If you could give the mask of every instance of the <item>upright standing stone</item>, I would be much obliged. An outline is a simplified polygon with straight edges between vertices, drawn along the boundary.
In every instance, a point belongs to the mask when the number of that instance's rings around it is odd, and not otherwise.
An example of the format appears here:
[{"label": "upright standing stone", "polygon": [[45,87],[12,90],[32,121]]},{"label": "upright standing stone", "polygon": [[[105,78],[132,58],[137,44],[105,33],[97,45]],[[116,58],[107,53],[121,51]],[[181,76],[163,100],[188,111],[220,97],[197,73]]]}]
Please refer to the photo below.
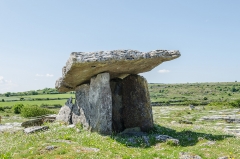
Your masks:
[{"label": "upright standing stone", "polygon": [[90,123],[90,127],[91,131],[95,131],[104,134],[111,134],[112,130],[112,98],[110,86],[110,77],[109,73],[102,73],[95,76],[97,77],[92,77],[90,82],[89,99],[89,103]]},{"label": "upright standing stone", "polygon": [[129,76],[123,79],[123,96],[122,94],[123,102],[123,119],[125,128],[140,127],[142,131],[147,131],[151,128],[153,127],[153,121],[152,108],[150,104],[150,99],[148,90],[147,81],[142,77],[138,75],[129,75]]},{"label": "upright standing stone", "polygon": [[110,84],[112,92],[112,128],[114,132],[120,132],[124,130],[123,117],[122,118],[123,113],[122,100],[122,79],[114,79],[112,80],[111,80]]},{"label": "upright standing stone", "polygon": [[77,87],[76,90],[76,105],[78,106],[79,110],[79,117],[75,117],[78,119],[85,129],[89,129],[90,117],[90,113],[89,96],[89,92],[90,88],[89,84],[84,84],[82,85]]}]

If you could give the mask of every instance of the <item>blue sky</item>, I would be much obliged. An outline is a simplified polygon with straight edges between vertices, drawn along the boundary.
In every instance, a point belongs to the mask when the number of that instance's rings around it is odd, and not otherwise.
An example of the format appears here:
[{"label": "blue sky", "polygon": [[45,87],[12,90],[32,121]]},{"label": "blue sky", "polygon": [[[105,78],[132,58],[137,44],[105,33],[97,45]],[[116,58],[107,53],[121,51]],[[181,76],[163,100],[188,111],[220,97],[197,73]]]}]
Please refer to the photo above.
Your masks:
[{"label": "blue sky", "polygon": [[148,73],[141,74],[151,83],[174,83],[217,82],[227,82],[240,81],[240,75],[239,71],[240,65],[240,18],[240,1],[236,0],[227,1],[225,0],[153,0],[81,0],[73,0],[69,1],[63,0],[42,0],[37,1],[23,0],[19,1],[13,0],[0,0],[0,93],[32,90],[55,86],[55,82],[61,75],[61,71],[67,60],[71,52],[87,52],[104,50],[125,49],[133,49],[141,51],[149,51],[157,49],[179,50],[183,56],[175,60],[163,63]]}]

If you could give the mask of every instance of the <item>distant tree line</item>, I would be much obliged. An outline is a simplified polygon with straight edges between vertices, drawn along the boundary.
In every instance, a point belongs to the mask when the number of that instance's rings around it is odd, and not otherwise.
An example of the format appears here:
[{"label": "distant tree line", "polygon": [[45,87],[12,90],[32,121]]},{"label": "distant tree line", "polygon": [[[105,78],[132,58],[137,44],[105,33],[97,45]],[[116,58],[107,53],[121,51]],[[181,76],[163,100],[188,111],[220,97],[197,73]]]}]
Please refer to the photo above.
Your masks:
[{"label": "distant tree line", "polygon": [[[49,94],[62,94],[64,93],[59,93],[57,89],[53,88],[43,88],[45,89],[40,90],[42,89],[38,90],[33,90],[22,92],[7,92],[3,94],[0,94],[2,96],[8,97],[13,96],[19,96],[34,95]],[[74,94],[76,93],[73,91],[69,93]]]}]

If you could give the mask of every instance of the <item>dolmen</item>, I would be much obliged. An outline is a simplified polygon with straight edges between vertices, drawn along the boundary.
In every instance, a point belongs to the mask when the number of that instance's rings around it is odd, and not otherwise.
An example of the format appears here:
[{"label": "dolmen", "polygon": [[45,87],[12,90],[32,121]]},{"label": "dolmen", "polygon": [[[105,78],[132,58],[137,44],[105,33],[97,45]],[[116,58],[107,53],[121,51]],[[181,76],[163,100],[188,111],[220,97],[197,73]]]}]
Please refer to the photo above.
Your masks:
[{"label": "dolmen", "polygon": [[55,86],[58,91],[61,92],[75,91],[75,103],[74,105],[71,97],[60,110],[55,120],[63,121],[69,124],[82,124],[85,129],[103,134],[110,134],[114,132],[121,132],[128,128],[140,127],[141,131],[147,132],[153,127],[153,118],[148,86],[146,79],[138,74],[149,71],[163,62],[172,60],[180,57],[180,52],[176,50],[156,50],[148,52],[142,52],[134,50],[115,50],[111,51],[85,52],[73,52],[62,70],[62,77],[57,80]]}]

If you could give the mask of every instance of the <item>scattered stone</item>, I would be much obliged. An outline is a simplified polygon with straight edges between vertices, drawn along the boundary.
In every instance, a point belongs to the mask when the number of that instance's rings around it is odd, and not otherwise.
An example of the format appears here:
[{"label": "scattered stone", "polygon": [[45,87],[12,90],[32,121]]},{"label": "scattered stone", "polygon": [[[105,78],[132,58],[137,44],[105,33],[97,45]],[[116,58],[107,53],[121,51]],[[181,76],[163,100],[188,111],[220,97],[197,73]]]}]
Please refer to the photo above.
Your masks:
[{"label": "scattered stone", "polygon": [[56,139],[58,140],[51,140],[51,142],[61,143],[65,143],[70,144],[75,143],[70,140],[62,140]]},{"label": "scattered stone", "polygon": [[149,139],[149,137],[147,136],[142,136],[143,139],[146,145],[146,146],[150,146]]},{"label": "scattered stone", "polygon": [[52,114],[50,115],[44,116],[43,118],[43,122],[50,122],[51,123],[55,121],[56,119],[57,114],[56,116],[56,114]]},{"label": "scattered stone", "polygon": [[101,150],[97,148],[83,147],[81,147],[79,151],[78,149],[77,152],[98,152]]},{"label": "scattered stone", "polygon": [[208,142],[201,144],[204,146],[210,146],[215,144],[217,142],[215,141],[208,141]]},{"label": "scattered stone", "polygon": [[119,133],[119,135],[124,136],[145,136],[148,134],[146,133],[141,131],[140,127],[136,127],[132,128],[128,128],[123,131],[124,132]]},{"label": "scattered stone", "polygon": [[20,130],[23,130],[22,126],[21,128],[21,123],[15,122],[14,123],[10,123],[0,124],[0,132],[7,132],[14,133]]},{"label": "scattered stone", "polygon": [[172,124],[178,123],[175,121],[171,121],[171,125]]},{"label": "scattered stone", "polygon": [[129,76],[123,79],[123,97],[122,95],[123,101],[123,120],[125,128],[140,127],[142,131],[149,131],[153,126],[153,121],[152,108],[150,104],[150,98],[148,90],[147,81],[142,77],[138,75],[129,75]]},{"label": "scattered stone", "polygon": [[81,131],[81,130],[77,128],[76,131],[78,133],[82,132]]},{"label": "scattered stone", "polygon": [[174,59],[180,57],[180,51],[160,50],[156,50],[144,53],[139,51],[133,50],[114,50],[112,51],[85,52],[75,52],[71,53],[70,57],[67,62],[63,69],[62,78],[56,81],[55,87],[57,88],[59,92],[63,92],[74,91],[76,87],[80,85],[89,81],[94,76],[100,73],[105,72],[109,72],[111,79],[118,78],[123,78],[130,74],[136,74],[149,71],[160,64],[165,61],[169,61]]},{"label": "scattered stone", "polygon": [[182,124],[193,124],[193,122],[184,120],[179,120],[179,123]]},{"label": "scattered stone", "polygon": [[73,106],[72,101],[72,97],[70,97],[65,104],[66,105],[62,107],[59,112],[57,116],[56,117],[56,121],[62,121],[66,123],[67,124],[72,124],[72,110]]},{"label": "scattered stone", "polygon": [[24,132],[28,134],[31,133],[38,132],[36,131],[41,131],[49,129],[49,127],[47,126],[32,126],[34,127],[29,127],[24,129]]},{"label": "scattered stone", "polygon": [[178,139],[166,139],[166,142],[172,145],[176,146],[180,144],[180,143]]},{"label": "scattered stone", "polygon": [[44,148],[49,151],[52,150],[53,150],[57,147],[55,146],[48,146]]},{"label": "scattered stone", "polygon": [[225,119],[225,122],[230,123],[240,123],[240,119],[232,118],[234,119]]},{"label": "scattered stone", "polygon": [[75,128],[75,125],[73,124],[69,125],[68,124],[67,128]]},{"label": "scattered stone", "polygon": [[153,135],[155,136],[155,140],[158,141],[165,142],[169,139],[174,139],[170,136],[166,135]]},{"label": "scattered stone", "polygon": [[28,127],[35,126],[39,126],[43,124],[43,119],[41,118],[37,118],[39,119],[34,119],[26,121],[21,124],[21,126],[27,128]]},{"label": "scattered stone", "polygon": [[132,138],[128,138],[127,143],[127,145],[132,146],[137,144],[136,138],[130,137]]},{"label": "scattered stone", "polygon": [[196,109],[195,108],[195,106],[193,105],[189,105],[189,109],[192,110]]},{"label": "scattered stone", "polygon": [[198,141],[201,141],[205,139],[202,137],[198,137]]},{"label": "scattered stone", "polygon": [[191,154],[187,152],[180,152],[179,155],[179,159],[202,159],[200,156]]},{"label": "scattered stone", "polygon": [[225,156],[223,157],[219,157],[216,159],[229,159],[229,157]]}]

